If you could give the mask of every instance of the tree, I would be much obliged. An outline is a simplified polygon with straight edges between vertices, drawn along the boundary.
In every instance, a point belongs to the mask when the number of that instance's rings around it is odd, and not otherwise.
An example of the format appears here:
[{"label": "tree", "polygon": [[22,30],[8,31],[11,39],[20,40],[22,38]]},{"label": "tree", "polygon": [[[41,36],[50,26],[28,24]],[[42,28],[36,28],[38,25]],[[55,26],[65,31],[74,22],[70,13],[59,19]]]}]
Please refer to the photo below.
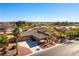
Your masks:
[{"label": "tree", "polygon": [[3,35],[0,35],[0,46],[3,47],[1,46],[7,43],[7,37]]},{"label": "tree", "polygon": [[67,30],[66,29],[65,34],[69,39],[73,39],[74,37],[78,35],[79,31],[76,30],[78,29],[69,29],[71,30]]},{"label": "tree", "polygon": [[24,21],[19,21],[17,22],[16,23],[17,27],[22,28],[22,30],[26,30],[25,29],[28,24]]},{"label": "tree", "polygon": [[16,28],[13,30],[13,34],[16,41],[16,55],[18,55],[18,42],[20,35],[21,37],[20,29],[18,28]]},{"label": "tree", "polygon": [[49,44],[55,40],[55,37],[53,35],[49,35],[47,39],[47,41]]},{"label": "tree", "polygon": [[[12,25],[8,23],[4,23],[3,22],[2,27],[4,31],[4,34],[2,34],[6,37],[7,37],[7,33],[8,29],[11,29],[12,27]],[[9,43],[7,38],[7,40],[7,46]]]},{"label": "tree", "polygon": [[7,41],[7,37],[3,35],[0,35],[0,46],[2,49],[0,52],[2,52],[1,55],[5,55],[3,54],[7,53],[7,43],[6,45]]}]

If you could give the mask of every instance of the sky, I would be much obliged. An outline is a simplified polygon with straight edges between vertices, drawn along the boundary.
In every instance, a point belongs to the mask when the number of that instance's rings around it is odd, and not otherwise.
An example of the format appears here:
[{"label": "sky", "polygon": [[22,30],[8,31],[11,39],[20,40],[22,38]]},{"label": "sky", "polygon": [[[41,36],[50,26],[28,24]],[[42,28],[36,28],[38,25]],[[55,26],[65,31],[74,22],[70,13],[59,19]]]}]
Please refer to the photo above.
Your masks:
[{"label": "sky", "polygon": [[61,4],[62,3],[0,3],[0,22],[4,22],[7,21],[5,22],[10,21],[17,21],[22,20],[20,21],[25,21],[30,22],[28,21],[33,22],[59,22],[57,21],[61,22],[65,21],[74,22],[79,22],[79,4],[75,3],[77,4],[70,3],[72,4],[65,3]]}]

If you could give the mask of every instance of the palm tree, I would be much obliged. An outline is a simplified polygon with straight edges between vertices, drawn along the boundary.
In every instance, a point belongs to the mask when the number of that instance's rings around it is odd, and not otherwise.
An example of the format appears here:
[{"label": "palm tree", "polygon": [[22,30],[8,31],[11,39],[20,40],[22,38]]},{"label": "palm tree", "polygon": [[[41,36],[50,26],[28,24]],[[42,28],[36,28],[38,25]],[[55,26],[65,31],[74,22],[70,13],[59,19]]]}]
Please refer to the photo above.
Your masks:
[{"label": "palm tree", "polygon": [[20,29],[18,27],[14,29],[13,32],[14,37],[16,41],[16,55],[18,55],[18,40],[21,34],[20,33]]}]

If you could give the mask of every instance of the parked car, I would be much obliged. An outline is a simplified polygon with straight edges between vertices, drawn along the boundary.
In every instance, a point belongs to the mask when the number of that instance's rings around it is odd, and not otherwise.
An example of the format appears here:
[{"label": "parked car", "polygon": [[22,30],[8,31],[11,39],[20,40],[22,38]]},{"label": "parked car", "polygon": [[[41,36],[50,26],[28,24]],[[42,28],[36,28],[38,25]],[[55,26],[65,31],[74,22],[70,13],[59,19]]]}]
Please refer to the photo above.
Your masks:
[{"label": "parked car", "polygon": [[73,40],[79,40],[79,37],[78,37]]},{"label": "parked car", "polygon": [[63,43],[67,44],[74,43],[70,40],[67,40]]}]

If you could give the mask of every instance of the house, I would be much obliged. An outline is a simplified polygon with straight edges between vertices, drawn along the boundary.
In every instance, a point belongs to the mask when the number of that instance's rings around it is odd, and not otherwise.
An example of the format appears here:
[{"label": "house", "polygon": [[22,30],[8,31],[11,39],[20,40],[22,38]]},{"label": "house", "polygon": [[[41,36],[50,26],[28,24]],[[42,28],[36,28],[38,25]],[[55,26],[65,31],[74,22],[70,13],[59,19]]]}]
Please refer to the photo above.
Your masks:
[{"label": "house", "polygon": [[[30,47],[32,47],[37,46],[40,42],[42,40],[46,40],[46,38],[48,38],[47,32],[45,35],[44,30],[45,29],[39,28],[34,28],[32,29],[31,29],[22,33],[23,34],[21,38],[18,40],[19,42],[22,41],[26,41]],[[41,31],[41,33],[38,32]]]},{"label": "house", "polygon": [[4,34],[4,31],[1,27],[0,30],[0,34]]},{"label": "house", "polygon": [[49,35],[45,34],[45,31],[43,29],[39,28],[35,28],[24,32],[23,35],[24,36],[30,36],[37,40],[41,40],[47,38],[48,36]]},{"label": "house", "polygon": [[[48,37],[47,33],[46,35],[45,32],[43,29],[39,28],[33,28],[33,29],[26,31],[23,33],[23,37],[25,37],[23,40],[25,40],[28,44],[31,48],[32,47],[36,46],[42,41],[46,40]],[[28,35],[30,37],[27,38]],[[40,31],[39,32],[39,30],[40,30]]]},{"label": "house", "polygon": [[48,37],[48,33],[43,30],[45,29],[39,28],[35,28],[22,32],[22,33],[21,39],[17,40],[20,41],[24,40],[22,41],[27,40],[31,38],[35,38],[33,39],[38,40],[46,39]]}]

